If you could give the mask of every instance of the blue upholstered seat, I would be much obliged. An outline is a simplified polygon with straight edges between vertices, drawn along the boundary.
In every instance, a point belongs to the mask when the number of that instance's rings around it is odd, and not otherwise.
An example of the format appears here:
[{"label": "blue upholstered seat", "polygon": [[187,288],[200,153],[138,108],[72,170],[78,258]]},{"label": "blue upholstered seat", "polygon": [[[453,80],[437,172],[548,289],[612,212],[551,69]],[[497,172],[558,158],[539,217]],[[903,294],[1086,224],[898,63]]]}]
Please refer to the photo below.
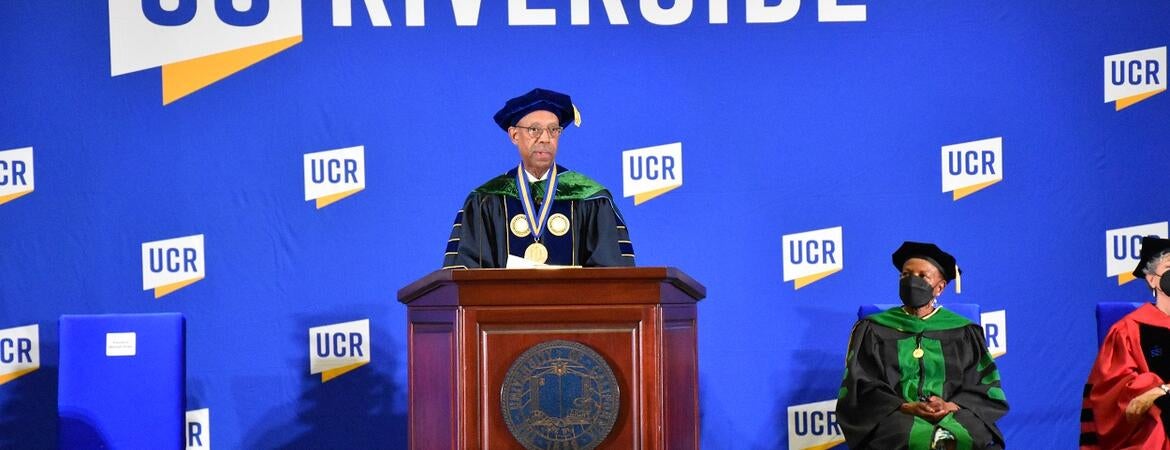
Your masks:
[{"label": "blue upholstered seat", "polygon": [[185,391],[185,321],[181,313],[151,314],[66,315],[59,319],[60,357],[58,388],[58,407],[60,448],[169,449],[184,449]]},{"label": "blue upholstered seat", "polygon": [[1121,318],[1145,304],[1144,302],[1101,302],[1097,304],[1096,313],[1097,329],[1098,347],[1102,344],[1110,328]]},{"label": "blue upholstered seat", "polygon": [[[981,309],[978,304],[962,303],[946,303],[943,307],[970,320],[976,324],[981,324]],[[859,319],[894,307],[901,306],[900,304],[866,304],[859,307],[858,314]]]}]

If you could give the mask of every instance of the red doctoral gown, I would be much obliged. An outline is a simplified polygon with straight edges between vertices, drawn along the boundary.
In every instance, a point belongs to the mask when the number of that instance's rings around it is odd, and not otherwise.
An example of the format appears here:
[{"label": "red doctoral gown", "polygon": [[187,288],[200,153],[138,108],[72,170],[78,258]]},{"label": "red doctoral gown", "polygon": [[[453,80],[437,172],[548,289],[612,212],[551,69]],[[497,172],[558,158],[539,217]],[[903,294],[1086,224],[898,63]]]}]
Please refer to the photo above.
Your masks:
[{"label": "red doctoral gown", "polygon": [[1170,367],[1170,318],[1152,304],[1145,304],[1120,320],[1111,327],[1102,345],[1086,385],[1082,421],[1081,449],[1117,449],[1170,450],[1164,425],[1165,421],[1164,410],[1170,409],[1170,396],[1160,397],[1140,421],[1129,423],[1125,417],[1125,411],[1130,401],[1145,392],[1167,382],[1166,367]]}]

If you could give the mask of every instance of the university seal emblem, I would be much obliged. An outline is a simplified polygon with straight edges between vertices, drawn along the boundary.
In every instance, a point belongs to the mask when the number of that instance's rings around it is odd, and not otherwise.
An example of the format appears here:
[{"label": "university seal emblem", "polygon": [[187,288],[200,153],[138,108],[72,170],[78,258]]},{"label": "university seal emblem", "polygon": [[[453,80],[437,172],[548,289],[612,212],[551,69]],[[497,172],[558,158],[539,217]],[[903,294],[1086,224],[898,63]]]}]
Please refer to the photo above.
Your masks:
[{"label": "university seal emblem", "polygon": [[554,340],[541,343],[525,351],[510,367],[501,386],[500,403],[502,413],[510,433],[528,450],[571,449],[592,450],[604,441],[615,424],[620,404],[619,386],[613,372],[599,353],[580,343],[562,340]]}]

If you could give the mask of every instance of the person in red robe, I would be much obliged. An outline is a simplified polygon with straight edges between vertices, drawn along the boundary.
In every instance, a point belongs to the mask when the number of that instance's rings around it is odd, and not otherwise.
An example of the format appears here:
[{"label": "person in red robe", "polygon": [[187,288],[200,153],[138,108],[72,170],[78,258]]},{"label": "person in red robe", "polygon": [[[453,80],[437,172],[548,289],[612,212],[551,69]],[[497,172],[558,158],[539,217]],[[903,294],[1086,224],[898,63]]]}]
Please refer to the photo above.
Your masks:
[{"label": "person in red robe", "polygon": [[1144,305],[1124,317],[1110,328],[1091,371],[1085,390],[1080,446],[1082,450],[1138,449],[1143,450],[1170,450],[1167,428],[1170,423],[1170,345],[1170,268],[1170,240],[1147,236],[1142,241],[1141,259],[1134,273],[1135,277],[1146,280],[1155,297],[1155,302]]}]

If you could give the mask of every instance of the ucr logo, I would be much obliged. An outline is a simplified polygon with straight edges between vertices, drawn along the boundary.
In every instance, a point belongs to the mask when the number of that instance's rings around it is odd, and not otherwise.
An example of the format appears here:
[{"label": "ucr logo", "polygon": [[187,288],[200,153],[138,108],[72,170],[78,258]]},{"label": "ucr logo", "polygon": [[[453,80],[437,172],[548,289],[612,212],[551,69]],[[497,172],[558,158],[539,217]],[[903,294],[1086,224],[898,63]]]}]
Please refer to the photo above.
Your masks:
[{"label": "ucr logo", "polygon": [[1116,229],[1106,231],[1106,251],[1107,277],[1117,276],[1119,286],[1135,279],[1132,273],[1140,260],[1141,242],[1142,237],[1152,235],[1165,238],[1170,228],[1170,222],[1162,222]]},{"label": "ucr logo", "polygon": [[211,449],[210,416],[209,408],[202,409],[186,411],[185,417],[186,427],[186,449],[191,450],[201,449],[206,450]]},{"label": "ucr logo", "polygon": [[109,0],[111,75],[116,76],[162,66],[163,104],[168,104],[286,49],[302,41],[300,0],[137,0]]},{"label": "ucr logo", "polygon": [[200,234],[178,238],[142,243],[142,257],[143,290],[155,289],[154,298],[159,298],[205,278],[204,236]]},{"label": "ucr logo", "polygon": [[0,385],[6,383],[36,370],[40,367],[39,350],[39,324],[24,326],[0,330]]},{"label": "ucr logo", "polygon": [[944,146],[942,148],[942,192],[952,192],[955,201],[1003,180],[1002,137],[986,139]]},{"label": "ucr logo", "polygon": [[682,150],[681,142],[624,151],[622,151],[623,185],[623,197],[633,197],[636,206],[682,186],[683,181]]},{"label": "ucr logo", "polygon": [[316,208],[320,209],[363,190],[365,186],[364,159],[364,146],[357,146],[348,148],[304,154],[304,173],[305,201],[316,200]]},{"label": "ucr logo", "polygon": [[0,151],[0,205],[30,193],[34,191],[33,154],[32,146],[18,149]]},{"label": "ucr logo", "polygon": [[981,324],[984,330],[987,348],[993,358],[997,358],[1006,354],[1007,350],[1006,311],[1003,310],[981,313]]},{"label": "ucr logo", "polygon": [[790,449],[813,450],[827,449],[842,443],[845,441],[844,437],[836,418],[836,408],[837,400],[829,400],[819,402],[789,406],[787,410],[788,422],[788,440]]},{"label": "ucr logo", "polygon": [[843,269],[843,257],[842,226],[786,235],[782,236],[783,277],[784,282],[794,281],[794,289],[798,289],[826,277]]},{"label": "ucr logo", "polygon": [[321,374],[324,383],[370,362],[369,319],[355,321],[322,326],[309,329],[309,340],[310,374]]},{"label": "ucr logo", "polygon": [[1165,69],[1167,61],[1167,47],[1160,47],[1108,56],[1104,57],[1104,103],[1115,102],[1115,110],[1119,111],[1166,90],[1166,78]]}]

